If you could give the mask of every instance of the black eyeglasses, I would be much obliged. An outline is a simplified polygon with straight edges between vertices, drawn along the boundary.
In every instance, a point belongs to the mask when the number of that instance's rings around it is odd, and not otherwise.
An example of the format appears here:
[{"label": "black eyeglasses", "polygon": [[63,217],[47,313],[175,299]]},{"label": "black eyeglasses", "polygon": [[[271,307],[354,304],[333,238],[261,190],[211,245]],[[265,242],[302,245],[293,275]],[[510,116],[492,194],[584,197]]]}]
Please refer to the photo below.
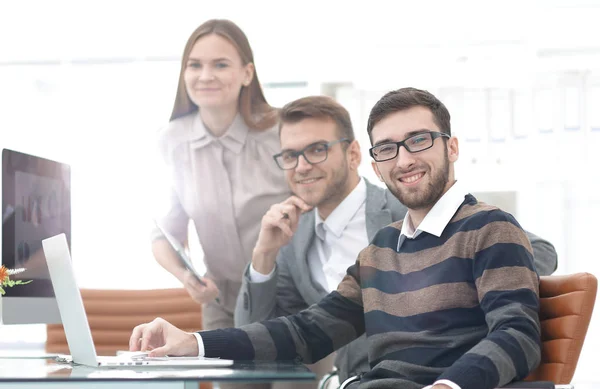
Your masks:
[{"label": "black eyeglasses", "polygon": [[372,158],[377,162],[384,162],[396,158],[399,152],[400,147],[404,146],[407,151],[411,153],[414,153],[426,150],[432,147],[435,139],[441,137],[450,138],[450,135],[440,132],[428,131],[414,135],[399,142],[392,142],[379,144],[368,150]]},{"label": "black eyeglasses", "polygon": [[322,162],[326,160],[328,156],[328,149],[337,143],[346,142],[350,142],[350,140],[345,138],[328,142],[320,142],[309,145],[299,151],[285,150],[280,153],[273,156],[273,157],[279,168],[283,170],[288,170],[296,168],[298,164],[299,157],[303,156],[307,162],[314,165]]}]

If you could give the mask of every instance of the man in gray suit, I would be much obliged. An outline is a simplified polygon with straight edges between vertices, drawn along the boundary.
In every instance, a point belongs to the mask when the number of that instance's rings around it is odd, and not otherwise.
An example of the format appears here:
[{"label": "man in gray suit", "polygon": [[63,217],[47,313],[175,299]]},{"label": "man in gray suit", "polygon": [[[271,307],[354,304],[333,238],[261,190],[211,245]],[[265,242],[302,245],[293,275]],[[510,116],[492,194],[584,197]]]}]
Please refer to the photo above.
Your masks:
[{"label": "man in gray suit", "polygon": [[[338,286],[348,267],[354,263],[360,250],[365,248],[378,230],[404,217],[408,210],[387,190],[373,185],[359,175],[357,170],[361,160],[359,144],[355,139],[348,112],[333,99],[322,96],[312,96],[293,101],[281,109],[280,138],[282,152],[275,156],[275,162],[285,171],[288,182],[295,195],[281,203],[273,205],[263,218],[258,240],[253,251],[253,257],[245,272],[235,312],[235,324],[239,326],[276,317],[294,314],[319,301]],[[335,364],[341,380],[369,370],[366,339],[364,335],[337,352]],[[552,273],[556,268],[557,258],[553,245],[528,232],[534,251],[535,263],[541,275]]]}]

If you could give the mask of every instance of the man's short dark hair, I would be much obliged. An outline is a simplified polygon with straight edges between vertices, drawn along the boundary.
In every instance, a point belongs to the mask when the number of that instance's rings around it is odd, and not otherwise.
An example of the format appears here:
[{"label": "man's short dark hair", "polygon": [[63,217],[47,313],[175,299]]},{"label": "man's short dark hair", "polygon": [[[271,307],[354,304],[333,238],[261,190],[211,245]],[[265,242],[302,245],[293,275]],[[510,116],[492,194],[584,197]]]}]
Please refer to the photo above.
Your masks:
[{"label": "man's short dark hair", "polygon": [[351,143],[355,138],[349,113],[344,107],[332,98],[325,96],[309,96],[298,99],[287,104],[280,110],[279,114],[280,118],[279,129],[280,133],[283,125],[287,123],[290,124],[296,123],[308,118],[323,119],[332,119],[336,124],[340,138],[348,139]]},{"label": "man's short dark hair", "polygon": [[382,97],[375,105],[371,111],[368,119],[367,130],[369,137],[372,141],[371,133],[375,125],[384,118],[393,113],[409,109],[413,107],[420,106],[427,108],[432,112],[435,124],[438,126],[441,132],[451,135],[450,114],[445,105],[431,93],[427,91],[409,87],[410,88],[403,88],[389,92]]}]

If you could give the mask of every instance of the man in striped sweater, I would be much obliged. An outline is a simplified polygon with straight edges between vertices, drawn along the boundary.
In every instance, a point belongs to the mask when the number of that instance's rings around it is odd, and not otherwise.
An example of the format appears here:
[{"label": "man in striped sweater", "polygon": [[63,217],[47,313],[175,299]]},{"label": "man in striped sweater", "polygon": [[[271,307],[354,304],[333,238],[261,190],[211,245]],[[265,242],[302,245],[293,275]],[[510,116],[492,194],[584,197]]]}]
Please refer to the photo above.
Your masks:
[{"label": "man in striped sweater", "polygon": [[454,165],[459,155],[458,140],[451,136],[450,115],[444,105],[428,92],[412,88],[405,88],[385,94],[372,109],[368,124],[374,169],[385,184],[408,209],[406,218],[380,230],[367,248],[363,250],[337,289],[317,304],[297,314],[242,327],[189,334],[160,319],[135,327],[129,345],[132,351],[152,349],[150,355],[201,355],[241,360],[256,359],[300,360],[309,363],[319,360],[364,333],[368,336],[370,370],[360,381],[359,388],[454,389],[481,389],[494,388],[525,377],[540,362],[540,339],[538,277],[533,264],[531,244],[513,216],[496,208],[479,202],[459,185],[454,177]]}]

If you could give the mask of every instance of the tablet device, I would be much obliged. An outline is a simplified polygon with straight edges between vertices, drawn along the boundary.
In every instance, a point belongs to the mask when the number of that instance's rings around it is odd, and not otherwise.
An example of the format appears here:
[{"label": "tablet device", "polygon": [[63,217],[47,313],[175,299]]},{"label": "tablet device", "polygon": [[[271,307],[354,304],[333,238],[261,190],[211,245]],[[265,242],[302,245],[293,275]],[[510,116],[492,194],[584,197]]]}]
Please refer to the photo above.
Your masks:
[{"label": "tablet device", "polygon": [[179,241],[164,229],[156,219],[154,219],[154,222],[161,233],[166,239],[176,253],[181,262],[199,281],[201,285],[206,286],[206,283],[202,279],[202,277],[197,271],[194,267],[190,259],[186,253],[184,248]]}]

